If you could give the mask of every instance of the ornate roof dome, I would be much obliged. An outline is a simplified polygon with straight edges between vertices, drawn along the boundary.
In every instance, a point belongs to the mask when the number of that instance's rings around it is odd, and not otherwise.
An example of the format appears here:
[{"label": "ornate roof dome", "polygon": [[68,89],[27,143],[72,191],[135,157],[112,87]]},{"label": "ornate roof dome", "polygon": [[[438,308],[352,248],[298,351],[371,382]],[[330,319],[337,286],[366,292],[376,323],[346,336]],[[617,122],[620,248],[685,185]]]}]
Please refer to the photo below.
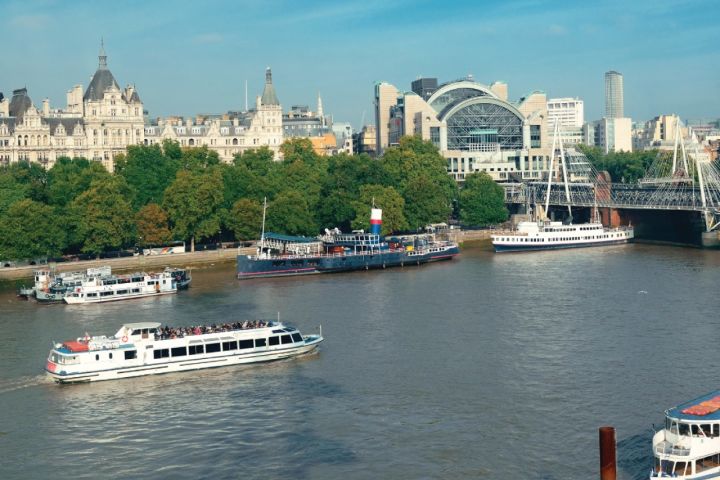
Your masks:
[{"label": "ornate roof dome", "polygon": [[101,45],[99,55],[99,63],[98,68],[93,77],[83,97],[83,101],[93,101],[102,100],[104,95],[105,90],[111,87],[116,87],[119,91],[119,86],[112,74],[107,67],[107,57],[104,50],[104,45],[101,41]]}]

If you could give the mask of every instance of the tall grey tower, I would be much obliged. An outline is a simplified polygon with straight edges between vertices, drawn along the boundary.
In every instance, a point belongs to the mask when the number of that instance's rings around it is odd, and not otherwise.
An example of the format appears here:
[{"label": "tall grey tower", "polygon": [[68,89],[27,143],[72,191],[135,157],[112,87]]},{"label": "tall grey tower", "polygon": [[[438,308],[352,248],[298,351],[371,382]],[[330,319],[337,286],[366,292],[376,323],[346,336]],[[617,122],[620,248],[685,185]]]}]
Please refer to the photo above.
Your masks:
[{"label": "tall grey tower", "polygon": [[614,71],[605,72],[605,118],[624,118],[623,82],[623,77],[621,73]]}]

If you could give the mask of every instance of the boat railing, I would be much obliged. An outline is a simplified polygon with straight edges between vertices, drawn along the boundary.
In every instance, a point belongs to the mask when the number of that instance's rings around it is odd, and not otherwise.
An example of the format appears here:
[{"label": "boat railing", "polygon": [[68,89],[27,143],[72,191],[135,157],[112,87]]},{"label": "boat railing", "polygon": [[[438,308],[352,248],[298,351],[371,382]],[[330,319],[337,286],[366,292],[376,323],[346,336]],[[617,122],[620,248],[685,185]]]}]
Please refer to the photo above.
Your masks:
[{"label": "boat railing", "polygon": [[690,448],[678,445],[674,445],[664,441],[654,447],[655,454],[660,455],[688,456],[690,455]]}]

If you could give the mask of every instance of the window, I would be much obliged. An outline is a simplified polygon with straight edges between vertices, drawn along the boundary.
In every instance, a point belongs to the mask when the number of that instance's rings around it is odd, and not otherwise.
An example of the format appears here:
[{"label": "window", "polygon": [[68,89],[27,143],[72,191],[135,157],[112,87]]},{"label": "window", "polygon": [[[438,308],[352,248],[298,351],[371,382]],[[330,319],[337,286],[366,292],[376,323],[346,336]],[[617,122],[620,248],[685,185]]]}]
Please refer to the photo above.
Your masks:
[{"label": "window", "polygon": [[169,349],[156,349],[158,350],[154,350],[153,354],[155,359],[166,358],[170,357],[170,353]]},{"label": "window", "polygon": [[172,357],[185,356],[187,355],[187,351],[186,347],[182,346],[184,347],[175,347],[171,349],[171,351]]},{"label": "window", "polygon": [[541,131],[540,133],[541,125],[530,125],[531,148],[541,148]]},{"label": "window", "polygon": [[252,339],[247,339],[249,340],[240,340],[239,343],[239,348],[242,349],[254,348],[254,343]]},{"label": "window", "polygon": [[115,293],[112,291],[102,291],[104,292],[100,292],[100,296],[103,297],[107,296],[111,296]]},{"label": "window", "polygon": [[282,334],[281,339],[282,344],[287,344],[292,343],[292,340],[290,335],[283,335]]},{"label": "window", "polygon": [[209,344],[206,344],[205,349],[206,353],[211,353],[220,352],[221,348],[220,343],[213,343]]},{"label": "window", "polygon": [[260,339],[255,339],[255,346],[256,348],[261,347],[265,347],[266,345],[266,339],[264,338],[258,338]]},{"label": "window", "polygon": [[292,338],[294,342],[301,342],[303,341],[302,337],[300,333],[297,332],[292,334]]},{"label": "window", "polygon": [[278,336],[274,336],[269,338],[269,344],[270,346],[279,345],[279,338]]},{"label": "window", "polygon": [[223,342],[222,345],[222,350],[224,351],[235,350],[239,347],[236,341],[231,341],[229,342]]},{"label": "window", "polygon": [[202,345],[190,345],[188,348],[188,354],[191,355],[203,354],[204,352],[204,346]]},{"label": "window", "polygon": [[137,351],[135,350],[128,350],[130,351],[125,351],[124,354],[125,360],[136,359],[137,357]]}]

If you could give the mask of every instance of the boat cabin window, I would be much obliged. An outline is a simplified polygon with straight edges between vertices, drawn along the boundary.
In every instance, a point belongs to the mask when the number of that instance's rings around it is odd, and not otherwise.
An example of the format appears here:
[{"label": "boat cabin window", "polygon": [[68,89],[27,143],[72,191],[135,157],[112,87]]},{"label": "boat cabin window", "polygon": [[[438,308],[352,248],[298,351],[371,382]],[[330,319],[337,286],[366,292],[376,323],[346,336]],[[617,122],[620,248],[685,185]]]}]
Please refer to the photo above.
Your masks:
[{"label": "boat cabin window", "polygon": [[720,454],[715,454],[696,461],[696,473],[700,473],[706,470],[720,466]]},{"label": "boat cabin window", "polygon": [[203,345],[190,345],[188,348],[188,354],[190,355],[203,354],[204,350]]},{"label": "boat cabin window", "polygon": [[239,348],[242,349],[247,349],[252,348],[254,347],[254,343],[252,339],[247,339],[249,340],[240,340],[239,343]]},{"label": "boat cabin window", "polygon": [[257,338],[259,339],[255,339],[255,347],[265,347],[266,345],[266,339],[264,338]]},{"label": "boat cabin window", "polygon": [[235,350],[239,347],[236,341],[231,341],[229,342],[223,342],[222,345],[222,350],[224,351]]},{"label": "boat cabin window", "polygon": [[679,434],[685,436],[686,436],[690,435],[690,425],[688,424],[683,423],[679,423]]},{"label": "boat cabin window", "polygon": [[296,332],[292,334],[292,338],[294,342],[302,342],[303,340],[301,334]]},{"label": "boat cabin window", "polygon": [[270,346],[279,345],[279,337],[277,336],[271,336],[273,337],[269,337],[269,344]]},{"label": "boat cabin window", "polygon": [[205,349],[206,353],[211,353],[220,352],[221,350],[220,343],[211,343],[205,345]]},{"label": "boat cabin window", "polygon": [[171,349],[171,351],[172,357],[185,356],[187,355],[187,348],[183,346],[184,347],[175,347]]},{"label": "boat cabin window", "polygon": [[153,353],[155,359],[166,358],[170,357],[170,353],[169,349],[155,349]]},{"label": "boat cabin window", "polygon": [[125,360],[136,359],[137,357],[137,351],[135,350],[126,350],[124,353]]},{"label": "boat cabin window", "polygon": [[52,353],[51,357],[51,361],[55,363],[62,364],[74,364],[79,363],[78,357],[75,355],[65,355]]},{"label": "boat cabin window", "polygon": [[[675,462],[675,464],[673,472],[677,475],[684,475],[687,467],[688,467],[688,463],[686,462]],[[690,469],[687,470],[691,470],[691,467]],[[687,472],[690,473],[692,472]]]},{"label": "boat cabin window", "polygon": [[287,344],[292,343],[292,340],[290,335],[283,335],[282,334],[281,339],[282,344]]}]

